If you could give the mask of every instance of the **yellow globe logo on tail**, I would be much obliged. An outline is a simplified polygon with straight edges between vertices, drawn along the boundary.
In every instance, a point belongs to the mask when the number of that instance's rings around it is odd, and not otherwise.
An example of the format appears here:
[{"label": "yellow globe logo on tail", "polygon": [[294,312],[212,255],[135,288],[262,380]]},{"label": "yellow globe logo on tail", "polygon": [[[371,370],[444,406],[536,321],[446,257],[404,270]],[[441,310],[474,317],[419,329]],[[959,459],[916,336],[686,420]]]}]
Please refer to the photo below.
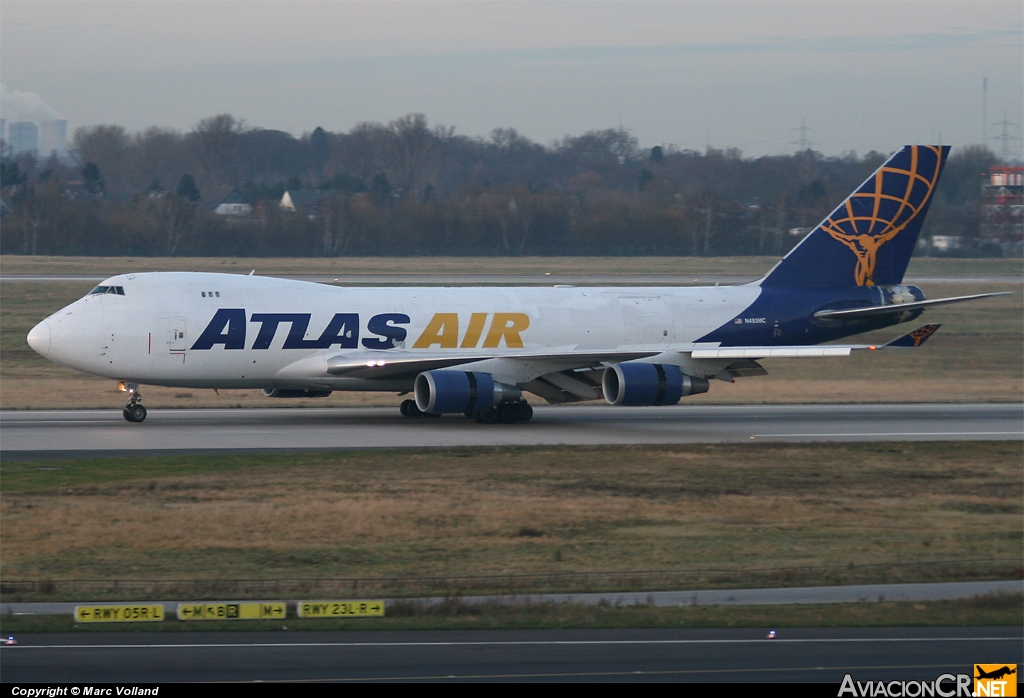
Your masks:
[{"label": "yellow globe logo on tail", "polygon": [[942,169],[929,163],[922,168],[931,171],[926,175],[922,173],[921,149],[934,152],[936,162],[942,162],[941,146],[912,146],[909,168],[888,166],[880,168],[869,183],[848,198],[846,202],[821,224],[821,228],[833,238],[848,247],[856,256],[855,281],[857,286],[872,286],[879,248],[899,235],[928,203]]}]

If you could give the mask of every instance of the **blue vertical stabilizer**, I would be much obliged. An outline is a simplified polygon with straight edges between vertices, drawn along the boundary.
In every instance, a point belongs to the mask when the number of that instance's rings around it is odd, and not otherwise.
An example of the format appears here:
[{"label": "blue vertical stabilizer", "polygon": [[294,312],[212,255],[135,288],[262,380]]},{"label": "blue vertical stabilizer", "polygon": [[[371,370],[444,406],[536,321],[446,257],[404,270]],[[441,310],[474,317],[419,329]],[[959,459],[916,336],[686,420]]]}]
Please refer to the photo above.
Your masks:
[{"label": "blue vertical stabilizer", "polygon": [[797,287],[801,288],[891,285],[901,284],[949,150],[948,146],[905,146],[894,154],[759,282],[766,287]]}]

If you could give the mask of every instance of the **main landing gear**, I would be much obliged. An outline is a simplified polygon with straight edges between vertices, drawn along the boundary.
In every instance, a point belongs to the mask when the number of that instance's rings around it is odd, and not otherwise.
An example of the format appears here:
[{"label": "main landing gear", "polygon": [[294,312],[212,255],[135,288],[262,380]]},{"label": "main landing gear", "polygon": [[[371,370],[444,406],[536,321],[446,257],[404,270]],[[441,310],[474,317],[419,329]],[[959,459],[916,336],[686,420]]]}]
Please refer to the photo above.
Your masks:
[{"label": "main landing gear", "polygon": [[440,414],[426,413],[421,411],[416,404],[414,400],[410,399],[405,399],[400,406],[400,411],[402,416],[411,418],[426,417],[440,417]]},{"label": "main landing gear", "polygon": [[[502,403],[495,407],[483,412],[466,412],[465,416],[483,424],[510,424],[530,421],[533,415],[533,409],[524,399],[516,400]],[[415,400],[407,399],[400,404],[400,413],[406,417],[439,417],[442,415],[422,412],[416,405]]]},{"label": "main landing gear", "polygon": [[125,389],[129,392],[130,396],[129,400],[123,405],[123,415],[126,420],[130,422],[141,423],[146,419],[147,414],[147,410],[141,403],[142,397],[139,392],[137,384],[126,384]]},{"label": "main landing gear", "polygon": [[476,423],[489,424],[505,424],[524,423],[530,421],[533,415],[533,408],[524,400],[520,399],[514,401],[504,402],[489,410],[477,413],[466,413],[465,417],[475,419]]}]

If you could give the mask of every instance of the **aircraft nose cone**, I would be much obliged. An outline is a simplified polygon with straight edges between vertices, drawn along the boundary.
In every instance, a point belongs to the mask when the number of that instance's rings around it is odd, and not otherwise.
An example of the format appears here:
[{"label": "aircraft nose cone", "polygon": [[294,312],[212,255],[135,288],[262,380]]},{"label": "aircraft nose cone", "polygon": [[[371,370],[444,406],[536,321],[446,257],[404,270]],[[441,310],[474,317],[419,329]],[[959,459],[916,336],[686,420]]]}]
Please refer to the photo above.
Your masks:
[{"label": "aircraft nose cone", "polygon": [[50,329],[45,320],[36,325],[29,333],[27,337],[27,341],[31,348],[44,357],[49,353],[50,349],[51,336]]}]

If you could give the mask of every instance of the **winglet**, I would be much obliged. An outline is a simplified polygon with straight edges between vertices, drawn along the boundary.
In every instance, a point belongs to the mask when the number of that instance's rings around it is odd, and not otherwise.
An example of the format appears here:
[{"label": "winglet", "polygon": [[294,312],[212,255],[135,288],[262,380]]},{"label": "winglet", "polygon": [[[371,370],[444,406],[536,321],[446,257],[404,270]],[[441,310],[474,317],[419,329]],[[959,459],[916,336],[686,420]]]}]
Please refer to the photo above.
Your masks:
[{"label": "winglet", "polygon": [[890,342],[885,344],[883,348],[902,347],[918,347],[922,344],[933,334],[938,330],[941,325],[937,324],[929,324],[921,327]]}]

